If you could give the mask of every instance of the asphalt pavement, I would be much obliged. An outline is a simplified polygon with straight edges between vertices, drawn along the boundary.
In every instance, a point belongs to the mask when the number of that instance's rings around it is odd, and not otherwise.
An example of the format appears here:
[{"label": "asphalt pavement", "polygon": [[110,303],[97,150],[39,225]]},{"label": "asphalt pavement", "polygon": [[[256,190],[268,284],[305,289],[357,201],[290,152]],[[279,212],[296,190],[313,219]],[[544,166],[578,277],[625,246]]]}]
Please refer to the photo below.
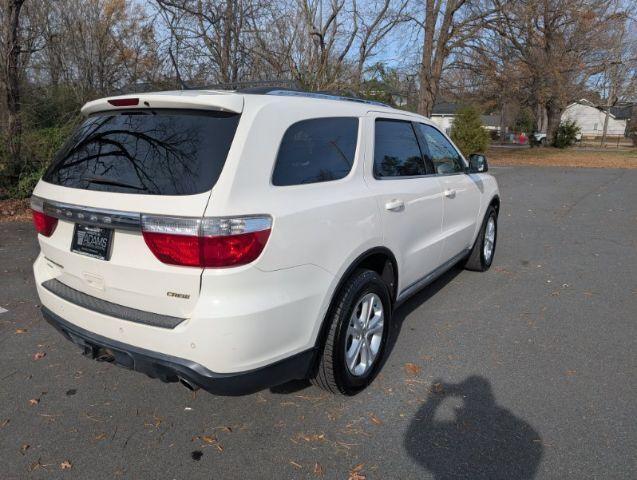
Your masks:
[{"label": "asphalt pavement", "polygon": [[178,384],[166,384],[114,366],[89,360],[41,319],[31,271],[38,250],[35,232],[27,223],[0,223],[0,478],[4,480],[29,478],[110,479],[436,479],[637,479],[637,170],[494,167],[501,189],[502,203],[498,244],[493,268],[485,274],[454,269],[396,311],[389,358],[371,388],[352,398],[334,397],[300,381],[245,397],[219,397],[200,391],[194,394]]}]

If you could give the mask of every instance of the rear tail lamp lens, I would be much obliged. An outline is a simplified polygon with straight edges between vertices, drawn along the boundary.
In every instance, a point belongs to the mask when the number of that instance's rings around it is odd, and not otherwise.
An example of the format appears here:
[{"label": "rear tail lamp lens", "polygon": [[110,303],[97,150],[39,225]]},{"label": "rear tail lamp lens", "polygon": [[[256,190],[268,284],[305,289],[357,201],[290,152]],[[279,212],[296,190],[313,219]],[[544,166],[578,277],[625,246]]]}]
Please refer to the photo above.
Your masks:
[{"label": "rear tail lamp lens", "polygon": [[270,234],[272,223],[271,217],[266,215],[254,216],[202,218],[204,219],[142,215],[142,231],[145,242],[156,257],[163,263],[175,265],[214,268],[237,266],[247,264],[258,258],[266,244]]},{"label": "rear tail lamp lens", "polygon": [[31,204],[33,223],[37,232],[46,237],[50,237],[53,233],[58,223],[58,219],[44,213],[42,200],[36,197],[32,197]]}]

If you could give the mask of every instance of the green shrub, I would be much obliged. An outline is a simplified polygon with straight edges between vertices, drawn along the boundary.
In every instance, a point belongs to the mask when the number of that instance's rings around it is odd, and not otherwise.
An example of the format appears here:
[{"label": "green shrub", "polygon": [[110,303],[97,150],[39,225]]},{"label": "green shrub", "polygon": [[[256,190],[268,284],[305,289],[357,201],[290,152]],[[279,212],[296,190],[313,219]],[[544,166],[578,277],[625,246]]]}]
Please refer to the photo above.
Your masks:
[{"label": "green shrub", "polygon": [[515,128],[514,126],[516,132],[524,132],[528,134],[532,133],[534,129],[535,121],[534,117],[531,110],[527,107],[523,107],[518,113],[515,120]]},{"label": "green shrub", "polygon": [[19,165],[17,181],[7,187],[8,195],[15,198],[25,198],[30,196],[35,186],[50,163],[56,153],[68,137],[74,125],[69,123],[63,126],[38,129],[25,132],[22,136],[23,140],[21,158],[22,156],[22,165]]},{"label": "green shrub", "polygon": [[453,122],[450,137],[466,157],[473,153],[485,152],[489,145],[490,139],[488,131],[482,126],[478,110],[473,107],[466,107],[459,110]]},{"label": "green shrub", "polygon": [[575,121],[568,120],[561,123],[560,124],[555,133],[553,141],[553,145],[554,147],[563,149],[572,146],[577,140],[577,138],[581,130],[577,125]]}]

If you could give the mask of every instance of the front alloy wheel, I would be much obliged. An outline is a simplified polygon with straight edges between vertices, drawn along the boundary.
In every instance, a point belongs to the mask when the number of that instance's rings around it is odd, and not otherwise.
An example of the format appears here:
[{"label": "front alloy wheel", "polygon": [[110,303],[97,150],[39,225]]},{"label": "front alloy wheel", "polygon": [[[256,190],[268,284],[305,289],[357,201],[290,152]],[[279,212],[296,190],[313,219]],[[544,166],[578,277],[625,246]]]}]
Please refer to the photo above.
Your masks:
[{"label": "front alloy wheel", "polygon": [[493,206],[489,206],[485,215],[481,230],[478,235],[468,258],[465,264],[466,269],[483,272],[489,269],[493,261],[497,240],[497,212]]}]

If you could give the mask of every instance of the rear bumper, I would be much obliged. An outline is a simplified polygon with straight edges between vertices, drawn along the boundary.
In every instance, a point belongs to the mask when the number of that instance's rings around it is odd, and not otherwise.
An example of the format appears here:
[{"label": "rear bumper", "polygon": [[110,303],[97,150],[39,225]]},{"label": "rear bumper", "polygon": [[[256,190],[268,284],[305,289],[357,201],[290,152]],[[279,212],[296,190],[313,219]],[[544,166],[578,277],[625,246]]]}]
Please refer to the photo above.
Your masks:
[{"label": "rear bumper", "polygon": [[92,333],[65,320],[45,307],[41,307],[44,319],[71,341],[83,349],[85,355],[95,359],[108,358],[116,364],[129,369],[144,373],[153,378],[157,378],[165,382],[176,382],[180,379],[215,394],[224,395],[243,395],[252,393],[293,380],[307,377],[313,364],[315,353],[314,349],[304,351],[266,366],[244,372],[228,373],[216,373],[193,361],[171,356],[129,345]]},{"label": "rear bumper", "polygon": [[[173,309],[164,309],[159,297],[156,307],[146,308],[149,299],[141,294],[133,296],[119,285],[119,277],[110,278],[101,289],[93,287],[80,276],[74,275],[63,264],[55,265],[41,254],[34,264],[36,286],[42,306],[70,324],[94,335],[147,351],[195,362],[210,371],[221,374],[239,374],[269,366],[315,347],[316,333],[324,316],[323,306],[332,277],[320,268],[308,265],[271,272],[264,272],[251,266],[204,273],[201,283],[201,293],[191,309],[180,313],[174,307],[182,300],[174,299]],[[86,269],[96,268],[89,262]],[[167,317],[166,314],[182,317]]]}]

